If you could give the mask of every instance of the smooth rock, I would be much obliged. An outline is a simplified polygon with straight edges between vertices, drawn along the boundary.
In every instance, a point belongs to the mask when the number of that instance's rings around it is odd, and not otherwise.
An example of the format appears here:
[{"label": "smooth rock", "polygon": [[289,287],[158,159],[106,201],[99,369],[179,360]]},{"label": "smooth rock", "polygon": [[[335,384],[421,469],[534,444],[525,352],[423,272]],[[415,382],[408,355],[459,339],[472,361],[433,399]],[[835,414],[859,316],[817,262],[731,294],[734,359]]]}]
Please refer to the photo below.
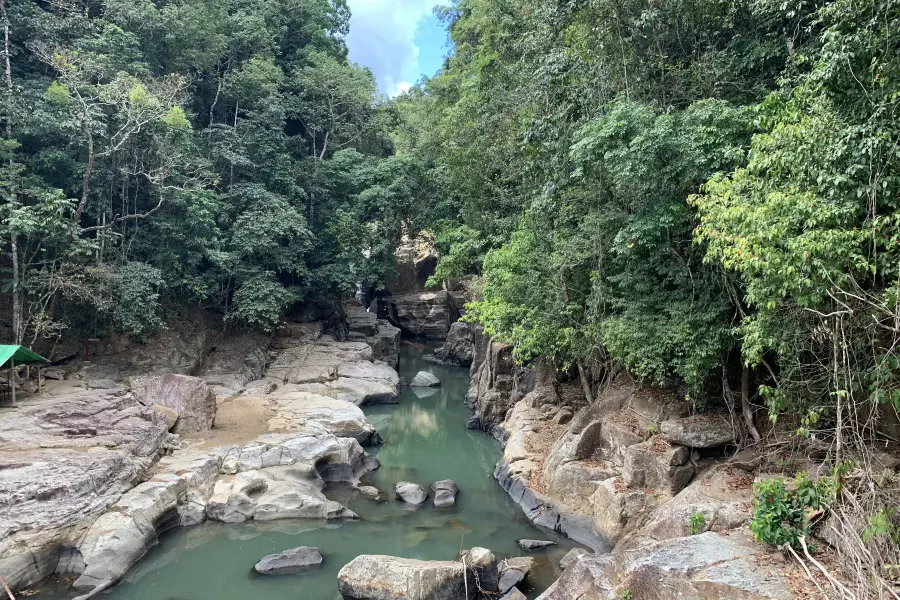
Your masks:
[{"label": "smooth rock", "polygon": [[264,557],[253,566],[256,572],[267,575],[275,575],[297,573],[321,565],[323,558],[319,548],[303,546]]},{"label": "smooth rock", "polygon": [[532,557],[516,557],[507,559],[501,562],[498,568],[499,574],[499,583],[498,585],[500,593],[505,593],[514,588],[524,581],[534,565],[535,559]]},{"label": "smooth rock", "polygon": [[426,371],[419,371],[410,382],[410,387],[436,387],[441,385],[440,380],[434,375]]},{"label": "smooth rock", "polygon": [[398,499],[409,504],[418,505],[423,503],[427,500],[428,494],[426,488],[421,485],[409,482],[400,482],[395,485],[395,494]]},{"label": "smooth rock", "polygon": [[434,498],[434,507],[442,507],[454,505],[459,490],[456,484],[451,480],[443,480],[433,483],[431,488],[435,495]]},{"label": "smooth rock", "polygon": [[481,430],[481,420],[477,414],[471,416],[466,423],[466,428],[470,430]]},{"label": "smooth rock", "polygon": [[560,409],[553,418],[553,422],[557,424],[562,425],[569,423],[573,419],[573,414],[571,410],[565,409]]},{"label": "smooth rock", "polygon": [[465,569],[460,561],[426,561],[378,555],[360,555],[343,567],[338,574],[338,590],[345,600],[459,600],[466,597]]},{"label": "smooth rock", "polygon": [[380,497],[380,491],[377,487],[371,486],[360,486],[356,489],[364,496],[376,499]]},{"label": "smooth rock", "polygon": [[659,430],[663,437],[673,444],[702,449],[715,448],[734,443],[734,432],[732,426],[723,416],[716,414],[706,414],[689,417],[664,421],[659,426]]},{"label": "smooth rock", "polygon": [[556,545],[556,542],[552,541],[542,540],[524,539],[520,539],[516,543],[522,548],[528,550],[534,550]]},{"label": "smooth rock", "polygon": [[467,570],[467,575],[469,582],[475,582],[478,589],[487,592],[497,592],[499,584],[499,574],[494,554],[488,549],[480,547],[475,547],[461,553],[460,558]]}]

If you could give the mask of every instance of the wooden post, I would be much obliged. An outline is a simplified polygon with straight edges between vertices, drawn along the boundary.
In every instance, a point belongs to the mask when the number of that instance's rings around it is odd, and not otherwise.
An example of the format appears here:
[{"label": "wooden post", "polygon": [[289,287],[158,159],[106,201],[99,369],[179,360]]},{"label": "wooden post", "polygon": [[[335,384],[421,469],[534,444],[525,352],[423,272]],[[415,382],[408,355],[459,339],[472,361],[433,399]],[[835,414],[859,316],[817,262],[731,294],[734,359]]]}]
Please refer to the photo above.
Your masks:
[{"label": "wooden post", "polygon": [[9,381],[11,390],[12,402],[13,408],[17,407],[16,397],[15,376],[15,369],[14,358],[10,358],[10,364]]},{"label": "wooden post", "polygon": [[41,367],[39,364],[36,368],[37,370],[37,374],[38,392],[40,397],[42,397],[43,393],[42,388],[42,374]]}]

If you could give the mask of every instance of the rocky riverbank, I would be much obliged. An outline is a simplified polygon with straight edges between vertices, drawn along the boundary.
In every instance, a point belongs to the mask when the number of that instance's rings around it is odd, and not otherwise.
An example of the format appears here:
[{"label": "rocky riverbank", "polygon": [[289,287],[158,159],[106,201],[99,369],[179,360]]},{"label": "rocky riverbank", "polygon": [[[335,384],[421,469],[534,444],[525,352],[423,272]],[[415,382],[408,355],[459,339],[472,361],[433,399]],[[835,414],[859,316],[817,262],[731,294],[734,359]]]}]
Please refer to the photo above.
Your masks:
[{"label": "rocky riverbank", "polygon": [[[199,378],[174,372],[162,375],[160,365],[183,362],[184,345],[173,347],[163,360],[147,358],[131,366],[119,355],[98,352],[90,363],[73,365],[59,382],[53,382],[45,397],[26,399],[21,409],[0,412],[0,572],[14,591],[54,574],[77,573],[75,586],[92,594],[114,583],[156,543],[158,535],[169,528],[196,524],[206,519],[233,522],[290,518],[354,518],[353,512],[321,494],[328,481],[357,483],[361,474],[378,467],[361,446],[380,443],[381,437],[359,409],[359,405],[397,401],[400,378],[391,366],[374,358],[373,345],[385,356],[397,355],[387,347],[396,336],[384,335],[377,344],[353,341],[342,342],[325,333],[322,323],[295,323],[286,325],[275,338],[257,336],[253,345],[243,338],[241,352],[227,339],[217,341],[215,360],[208,355],[193,369]],[[231,413],[234,403],[258,425],[243,423]]]},{"label": "rocky riverbank", "polygon": [[767,563],[767,551],[753,541],[746,526],[751,516],[754,478],[767,476],[740,461],[729,459],[725,450],[736,438],[729,420],[716,413],[693,417],[688,414],[689,406],[675,391],[644,386],[620,372],[588,405],[578,382],[559,379],[539,364],[529,370],[516,367],[507,348],[472,330],[473,356],[469,401],[481,426],[504,443],[503,455],[494,473],[498,482],[534,523],[563,533],[597,552],[572,560],[562,578],[540,598],[544,600],[619,598],[624,593],[636,600],[692,597],[700,599],[739,598],[791,598],[785,582]]}]

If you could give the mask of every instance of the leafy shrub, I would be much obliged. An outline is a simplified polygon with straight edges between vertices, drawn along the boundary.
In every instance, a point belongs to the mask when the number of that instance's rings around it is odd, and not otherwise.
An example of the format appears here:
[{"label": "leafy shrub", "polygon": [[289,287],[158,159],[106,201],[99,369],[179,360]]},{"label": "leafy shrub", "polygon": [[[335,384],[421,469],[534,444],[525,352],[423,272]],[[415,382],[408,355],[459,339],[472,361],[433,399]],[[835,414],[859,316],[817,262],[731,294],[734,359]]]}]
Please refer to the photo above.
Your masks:
[{"label": "leafy shrub", "polygon": [[796,548],[800,548],[799,540],[800,536],[808,537],[810,532],[809,512],[828,508],[834,500],[836,488],[836,479],[832,477],[821,477],[813,483],[804,472],[796,477],[794,489],[788,489],[783,479],[775,478],[757,483],[755,487],[757,495],[750,527],[758,541],[777,547],[787,543]]},{"label": "leafy shrub", "polygon": [[160,329],[163,325],[159,307],[160,290],[165,284],[162,272],[151,265],[141,262],[132,262],[120,268],[117,289],[118,301],[113,314],[116,326],[136,338],[143,339]]},{"label": "leafy shrub", "polygon": [[706,524],[706,518],[704,514],[700,512],[696,512],[691,515],[689,519],[690,533],[692,535],[697,535],[703,532],[705,528]]}]

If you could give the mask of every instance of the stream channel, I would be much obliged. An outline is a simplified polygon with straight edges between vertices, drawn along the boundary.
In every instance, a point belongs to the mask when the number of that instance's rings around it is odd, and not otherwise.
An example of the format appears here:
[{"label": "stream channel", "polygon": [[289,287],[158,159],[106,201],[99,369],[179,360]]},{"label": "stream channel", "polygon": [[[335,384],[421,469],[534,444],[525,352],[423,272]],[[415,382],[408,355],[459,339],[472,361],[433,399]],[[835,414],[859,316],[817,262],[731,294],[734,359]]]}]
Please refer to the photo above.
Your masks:
[{"label": "stream channel", "polygon": [[[468,386],[468,369],[435,365],[422,359],[423,349],[401,343],[399,373],[407,382],[420,370],[430,371],[442,381],[442,387],[427,390],[404,387],[399,404],[364,407],[367,417],[386,440],[383,446],[366,449],[380,460],[383,467],[365,477],[363,483],[377,486],[387,500],[377,503],[351,489],[329,485],[325,492],[329,498],[344,503],[361,517],[355,521],[279,521],[264,523],[225,524],[212,522],[164,533],[156,546],[104,597],[109,600],[339,600],[336,576],[341,567],[360,554],[382,554],[427,560],[454,560],[461,548],[488,547],[498,559],[529,554],[538,559],[521,591],[533,599],[559,576],[559,559],[575,545],[566,538],[532,525],[491,476],[500,454],[500,445],[485,433],[464,428],[470,412],[463,403]],[[251,568],[263,556],[299,546],[318,546],[326,560],[317,571],[286,576],[258,576]],[[402,480],[428,485],[442,479],[453,479],[461,490],[453,507],[435,509],[431,499],[417,508],[393,499],[393,485]],[[516,547],[517,538],[551,539],[560,545],[530,554]],[[40,600],[56,600],[76,595],[72,590],[39,593]]]}]

